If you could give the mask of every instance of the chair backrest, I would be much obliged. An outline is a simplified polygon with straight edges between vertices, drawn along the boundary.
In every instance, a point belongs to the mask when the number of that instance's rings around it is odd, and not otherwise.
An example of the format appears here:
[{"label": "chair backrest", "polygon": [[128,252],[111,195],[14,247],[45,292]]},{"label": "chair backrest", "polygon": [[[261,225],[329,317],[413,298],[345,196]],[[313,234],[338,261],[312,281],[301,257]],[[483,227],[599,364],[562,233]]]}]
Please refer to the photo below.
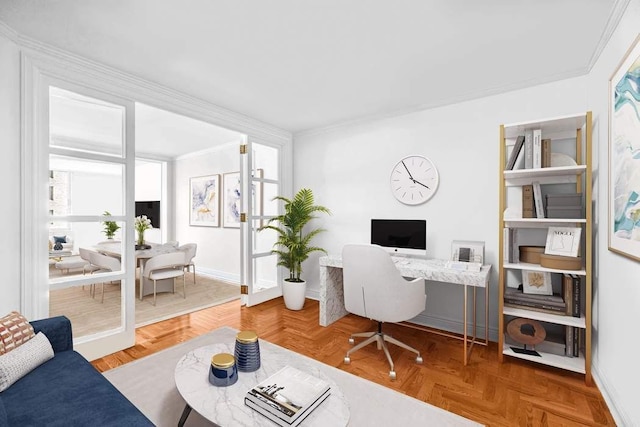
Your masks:
[{"label": "chair backrest", "polygon": [[196,254],[197,250],[197,244],[195,243],[190,243],[182,245],[177,249],[185,253],[185,265],[187,265],[191,263]]},{"label": "chair backrest", "polygon": [[342,252],[344,296],[346,310],[354,314],[385,322],[398,322],[408,320],[414,317],[425,309],[426,299],[424,280],[417,280],[409,281],[403,277],[391,258],[390,254],[378,246],[366,245],[345,245]]},{"label": "chair backrest", "polygon": [[117,258],[106,255],[96,252],[91,251],[89,254],[89,261],[90,263],[99,267],[102,269],[110,271],[119,271],[121,268],[121,261]]},{"label": "chair backrest", "polygon": [[184,252],[177,251],[174,252],[156,255],[147,260],[144,266],[144,276],[147,277],[154,271],[160,269],[178,267],[182,267],[185,263],[185,256]]},{"label": "chair backrest", "polygon": [[90,254],[93,253],[97,253],[97,252],[90,249],[80,247],[79,250],[79,254],[82,259],[86,261],[91,262],[90,258]]}]

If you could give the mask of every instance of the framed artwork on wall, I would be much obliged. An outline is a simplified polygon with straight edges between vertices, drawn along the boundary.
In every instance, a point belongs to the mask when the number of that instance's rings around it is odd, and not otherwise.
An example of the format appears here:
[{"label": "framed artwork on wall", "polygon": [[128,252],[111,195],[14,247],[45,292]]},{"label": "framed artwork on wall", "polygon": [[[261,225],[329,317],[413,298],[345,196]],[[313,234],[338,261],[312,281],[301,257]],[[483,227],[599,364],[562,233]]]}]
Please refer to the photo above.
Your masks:
[{"label": "framed artwork on wall", "polygon": [[612,251],[636,260],[640,262],[640,92],[640,35],[638,35],[609,80],[609,183],[608,206],[609,212],[608,249]]},{"label": "framed artwork on wall", "polygon": [[[240,228],[240,203],[241,197],[240,176],[240,172],[232,172],[223,174],[224,211],[223,222],[223,227],[230,228]],[[263,182],[259,182],[252,185],[252,203],[254,216],[261,216],[263,213],[264,205],[262,193]],[[259,178],[263,178],[263,169],[257,169],[255,177]],[[260,220],[258,225],[263,226],[263,220]]]},{"label": "framed artwork on wall", "polygon": [[240,203],[241,199],[240,176],[240,172],[224,173],[223,176],[223,185],[224,189],[223,196],[224,211],[223,218],[223,227],[230,228],[240,228]]},{"label": "framed artwork on wall", "polygon": [[220,227],[220,175],[217,174],[190,178],[190,226],[197,226]]}]

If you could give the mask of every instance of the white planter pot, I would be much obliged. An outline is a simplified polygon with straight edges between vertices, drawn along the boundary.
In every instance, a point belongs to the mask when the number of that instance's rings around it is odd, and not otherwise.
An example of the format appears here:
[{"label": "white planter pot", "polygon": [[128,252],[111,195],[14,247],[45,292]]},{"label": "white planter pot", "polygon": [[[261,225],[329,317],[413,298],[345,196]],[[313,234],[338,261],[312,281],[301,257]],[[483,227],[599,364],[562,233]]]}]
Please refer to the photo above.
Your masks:
[{"label": "white planter pot", "polygon": [[285,280],[283,283],[283,295],[286,308],[293,310],[301,310],[304,306],[306,291],[306,281],[300,282],[290,282]]}]

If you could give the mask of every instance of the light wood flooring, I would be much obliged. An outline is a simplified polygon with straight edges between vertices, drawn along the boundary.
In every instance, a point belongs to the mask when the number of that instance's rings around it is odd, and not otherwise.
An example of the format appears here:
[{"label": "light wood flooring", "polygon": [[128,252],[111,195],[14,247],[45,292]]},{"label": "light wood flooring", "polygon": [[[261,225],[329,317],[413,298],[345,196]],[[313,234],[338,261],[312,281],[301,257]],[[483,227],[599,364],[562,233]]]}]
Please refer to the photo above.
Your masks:
[{"label": "light wood flooring", "polygon": [[255,330],[260,338],[310,357],[335,367],[391,388],[428,403],[489,426],[615,426],[614,421],[597,387],[584,385],[584,376],[511,358],[499,364],[496,343],[490,343],[489,347],[475,346],[467,366],[463,366],[462,341],[427,332],[394,324],[385,325],[384,330],[399,339],[419,349],[424,359],[424,365],[415,365],[413,353],[391,345],[389,349],[396,366],[397,381],[390,381],[388,375],[389,366],[384,355],[373,344],[352,354],[350,366],[343,363],[343,358],[349,347],[348,338],[351,333],[376,330],[375,322],[353,315],[348,315],[328,327],[318,325],[319,302],[307,299],[303,311],[285,310],[282,298],[252,307],[241,307],[239,300],[136,329],[137,341],[135,346],[94,361],[94,366],[102,372],[193,338],[221,326]]}]

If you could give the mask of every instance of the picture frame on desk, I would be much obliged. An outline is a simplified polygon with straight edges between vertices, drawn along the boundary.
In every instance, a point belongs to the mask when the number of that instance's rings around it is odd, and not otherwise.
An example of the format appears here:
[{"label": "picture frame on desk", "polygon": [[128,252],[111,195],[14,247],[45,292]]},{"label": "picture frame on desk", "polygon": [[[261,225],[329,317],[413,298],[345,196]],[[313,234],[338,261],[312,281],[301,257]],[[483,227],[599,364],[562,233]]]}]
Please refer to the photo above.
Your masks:
[{"label": "picture frame on desk", "polygon": [[484,264],[484,252],[485,242],[480,241],[453,240],[451,246],[451,261],[460,262],[468,262]]},{"label": "picture frame on desk", "polygon": [[638,35],[612,75],[609,81],[609,144],[608,148],[609,160],[608,195],[609,201],[608,250],[640,262],[640,186],[634,177],[640,175],[640,164],[637,160],[637,154],[640,149],[640,136],[637,131],[640,124],[640,119],[637,114],[640,109],[640,102],[638,98],[637,77],[640,72],[640,35]]},{"label": "picture frame on desk", "polygon": [[552,285],[550,272],[546,272],[527,270],[522,270],[523,289],[523,293],[528,294],[549,295],[553,295]]},{"label": "picture frame on desk", "polygon": [[544,253],[550,255],[556,255],[572,257],[578,257],[581,233],[581,227],[549,227],[548,229],[545,249]]}]

